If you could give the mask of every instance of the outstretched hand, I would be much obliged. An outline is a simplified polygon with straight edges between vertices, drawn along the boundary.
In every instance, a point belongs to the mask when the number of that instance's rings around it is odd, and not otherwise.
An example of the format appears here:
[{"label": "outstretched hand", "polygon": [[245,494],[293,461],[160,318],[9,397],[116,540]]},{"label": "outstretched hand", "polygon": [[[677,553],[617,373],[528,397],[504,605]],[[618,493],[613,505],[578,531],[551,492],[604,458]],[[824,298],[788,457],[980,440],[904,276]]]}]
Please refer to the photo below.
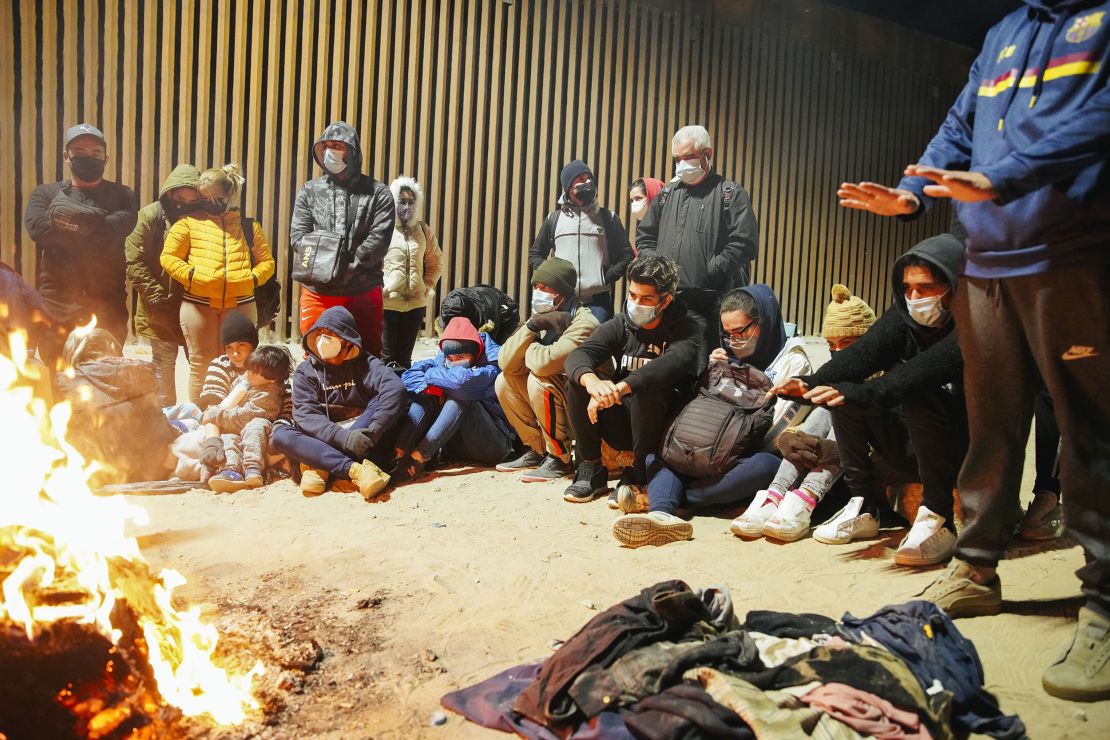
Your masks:
[{"label": "outstretched hand", "polygon": [[840,206],[860,210],[866,210],[878,215],[887,216],[911,215],[921,206],[917,196],[907,190],[892,188],[871,182],[850,183],[844,182],[837,191]]},{"label": "outstretched hand", "polygon": [[809,389],[807,384],[798,378],[794,377],[790,377],[776,385],[767,392],[765,399],[775,396],[793,397],[795,398],[803,396]]},{"label": "outstretched hand", "polygon": [[925,186],[923,192],[930,197],[939,198],[949,198],[964,202],[976,202],[995,199],[999,196],[989,179],[981,173],[941,169],[917,164],[906,166],[904,174],[908,176],[924,177],[932,180],[935,184]]}]

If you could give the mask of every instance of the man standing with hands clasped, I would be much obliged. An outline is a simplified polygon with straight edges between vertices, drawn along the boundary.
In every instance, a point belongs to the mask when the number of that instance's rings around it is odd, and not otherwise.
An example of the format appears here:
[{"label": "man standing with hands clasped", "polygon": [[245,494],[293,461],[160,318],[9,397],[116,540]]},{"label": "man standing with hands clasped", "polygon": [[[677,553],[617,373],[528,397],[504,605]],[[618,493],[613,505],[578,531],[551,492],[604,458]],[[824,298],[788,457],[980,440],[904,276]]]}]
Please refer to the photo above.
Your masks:
[{"label": "man standing with hands clasped", "polygon": [[950,568],[922,594],[955,617],[998,613],[1003,606],[996,568],[1013,531],[1034,398],[1043,383],[1056,407],[1062,440],[1061,477],[1069,496],[1064,512],[1066,528],[1083,548],[1088,562],[1078,572],[1088,604],[1080,610],[1076,634],[1065,655],[1045,672],[1042,686],[1053,696],[1079,701],[1110,699],[1110,522],[1110,290],[1110,179],[1107,162],[1110,151],[1110,3],[1085,0],[1025,0],[1025,7],[1011,13],[989,31],[965,87],[918,163],[908,166],[897,189],[870,183],[844,183],[838,191],[842,206],[908,219],[918,216],[937,198],[951,198],[967,231],[965,275],[953,302],[964,368],[971,445],[958,479],[964,524]]}]

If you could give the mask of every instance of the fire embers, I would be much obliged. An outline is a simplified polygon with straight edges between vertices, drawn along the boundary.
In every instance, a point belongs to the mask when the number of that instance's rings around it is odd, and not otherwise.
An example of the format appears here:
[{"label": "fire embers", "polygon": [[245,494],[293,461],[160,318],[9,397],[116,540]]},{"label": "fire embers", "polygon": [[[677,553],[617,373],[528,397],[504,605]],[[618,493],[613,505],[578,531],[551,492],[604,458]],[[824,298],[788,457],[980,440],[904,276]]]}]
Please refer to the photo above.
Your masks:
[{"label": "fire embers", "polygon": [[173,570],[152,573],[127,527],[147,523],[146,511],[119,497],[94,496],[88,482],[95,469],[65,437],[70,417],[70,404],[50,406],[28,374],[24,341],[14,334],[8,338],[14,357],[0,356],[0,416],[5,430],[0,450],[0,469],[5,470],[5,485],[0,494],[0,738],[121,737],[155,727],[169,705],[177,716],[204,717],[225,726],[241,723],[258,705],[251,693],[254,678],[264,671],[260,662],[244,673],[229,673],[213,662],[218,640],[216,628],[200,619],[199,609],[177,609],[172,592],[185,579]]}]

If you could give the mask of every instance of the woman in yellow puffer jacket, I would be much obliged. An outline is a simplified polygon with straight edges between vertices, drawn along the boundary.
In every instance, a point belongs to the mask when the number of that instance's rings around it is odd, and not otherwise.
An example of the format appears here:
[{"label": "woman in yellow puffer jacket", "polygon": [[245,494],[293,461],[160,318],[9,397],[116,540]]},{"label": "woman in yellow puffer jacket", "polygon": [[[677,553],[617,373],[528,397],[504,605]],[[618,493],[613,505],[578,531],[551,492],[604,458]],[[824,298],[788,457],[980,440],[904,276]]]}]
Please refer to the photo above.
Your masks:
[{"label": "woman in yellow puffer jacket", "polygon": [[186,288],[180,310],[180,321],[188,352],[190,369],[189,394],[191,402],[197,403],[209,362],[222,353],[224,348],[220,346],[220,329],[225,317],[232,312],[242,313],[255,323],[254,289],[274,275],[275,267],[270,244],[258,222],[253,221],[251,247],[244,235],[238,206],[241,188],[245,180],[238,165],[230,164],[220,168],[210,169],[201,174],[198,190],[203,199],[204,211],[180,218],[167,234],[160,262],[168,274]]}]

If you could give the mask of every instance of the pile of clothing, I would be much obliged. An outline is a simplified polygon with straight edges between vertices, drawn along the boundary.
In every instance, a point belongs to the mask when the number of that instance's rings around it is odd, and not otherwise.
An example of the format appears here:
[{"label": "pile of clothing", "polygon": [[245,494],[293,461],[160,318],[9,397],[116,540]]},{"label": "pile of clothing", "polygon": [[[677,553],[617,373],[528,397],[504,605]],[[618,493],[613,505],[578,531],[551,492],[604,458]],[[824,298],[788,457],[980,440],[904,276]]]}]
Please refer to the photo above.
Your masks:
[{"label": "pile of clothing", "polygon": [[663,581],[597,615],[544,662],[513,667],[483,682],[443,696],[442,705],[480,725],[530,738],[651,738],[666,739],[715,737],[726,738],[958,738],[974,733],[1000,738],[1026,738],[1025,727],[1016,715],[1005,716],[984,686],[983,668],[974,647],[938,607],[924,600],[889,606],[864,619],[845,614],[840,623],[822,615],[753,611],[740,623],[727,588],[692,589],[681,580]]}]

